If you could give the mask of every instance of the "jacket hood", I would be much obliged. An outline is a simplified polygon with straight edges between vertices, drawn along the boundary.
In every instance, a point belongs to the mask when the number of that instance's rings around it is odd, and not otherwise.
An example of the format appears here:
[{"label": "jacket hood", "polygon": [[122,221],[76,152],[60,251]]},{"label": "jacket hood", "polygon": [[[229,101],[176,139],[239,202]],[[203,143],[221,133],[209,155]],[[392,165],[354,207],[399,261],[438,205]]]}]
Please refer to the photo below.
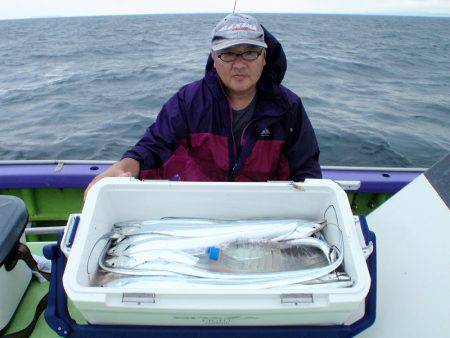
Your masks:
[{"label": "jacket hood", "polygon": [[[265,41],[268,46],[266,53],[266,65],[265,65],[260,79],[258,83],[258,88],[267,91],[272,91],[282,83],[287,67],[286,56],[280,43],[271,33],[262,26],[265,37]],[[207,61],[205,72],[206,77],[218,75],[213,65],[213,60],[211,54],[210,54]]]}]

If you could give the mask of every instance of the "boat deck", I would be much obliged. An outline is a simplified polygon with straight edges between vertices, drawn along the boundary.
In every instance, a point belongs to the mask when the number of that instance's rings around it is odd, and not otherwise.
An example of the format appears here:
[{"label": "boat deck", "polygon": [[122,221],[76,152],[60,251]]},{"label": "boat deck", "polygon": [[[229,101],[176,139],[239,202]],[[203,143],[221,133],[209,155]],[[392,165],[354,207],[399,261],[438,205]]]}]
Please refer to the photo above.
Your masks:
[{"label": "boat deck", "polygon": [[[4,162],[0,161],[0,194],[14,195],[23,199],[26,204],[29,214],[29,227],[59,226],[65,225],[69,214],[80,212],[83,204],[82,197],[84,188],[93,177],[107,168],[112,162],[101,163],[73,161],[21,161]],[[401,169],[397,168],[363,168],[323,167],[323,177],[337,181],[347,192],[354,214],[369,214],[424,171],[422,168]],[[5,334],[16,332],[27,326],[33,318],[37,304],[48,291],[49,282],[41,283],[33,278]],[[56,238],[56,235],[27,234],[27,244],[34,254],[43,255],[42,248]],[[32,337],[59,337],[47,324],[42,313],[31,336]],[[69,301],[68,307],[71,317],[79,323],[87,323],[83,317]]]}]

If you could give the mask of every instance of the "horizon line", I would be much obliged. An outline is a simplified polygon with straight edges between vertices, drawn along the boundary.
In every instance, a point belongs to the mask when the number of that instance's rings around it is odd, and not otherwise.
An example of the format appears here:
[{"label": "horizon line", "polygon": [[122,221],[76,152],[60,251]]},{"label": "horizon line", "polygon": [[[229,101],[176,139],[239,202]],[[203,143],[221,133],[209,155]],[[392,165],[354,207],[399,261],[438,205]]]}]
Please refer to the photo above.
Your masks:
[{"label": "horizon line", "polygon": [[[0,21],[29,20],[30,19],[46,19],[69,18],[80,18],[99,17],[122,16],[135,16],[158,15],[191,15],[193,14],[206,15],[225,14],[229,12],[163,12],[159,13],[134,13],[124,14],[120,13],[114,14],[102,14],[80,15],[75,15],[35,16],[19,18],[0,18]],[[245,13],[258,14],[271,14],[276,15],[280,14],[282,15],[286,14],[295,15],[339,15],[346,16],[344,15],[367,16],[379,16],[402,17],[413,17],[436,18],[450,18],[450,13],[429,14],[413,13],[362,13],[358,12],[340,13],[331,13],[325,12],[321,13],[315,12],[258,12],[248,11]]]}]

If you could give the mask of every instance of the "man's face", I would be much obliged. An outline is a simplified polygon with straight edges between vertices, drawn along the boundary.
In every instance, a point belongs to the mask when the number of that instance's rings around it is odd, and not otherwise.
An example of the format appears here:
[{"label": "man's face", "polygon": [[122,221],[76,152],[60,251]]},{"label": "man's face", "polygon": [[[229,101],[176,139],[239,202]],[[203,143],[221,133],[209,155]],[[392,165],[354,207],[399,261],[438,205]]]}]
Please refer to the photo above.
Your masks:
[{"label": "man's face", "polygon": [[[222,81],[228,89],[236,93],[244,93],[254,87],[259,79],[266,63],[265,60],[265,54],[262,48],[250,45],[237,45],[226,49],[213,53],[214,59],[214,65]],[[223,59],[228,60],[232,54],[225,54],[228,53],[232,53],[239,54],[250,51],[263,53],[253,61],[245,60],[243,55],[239,56],[233,61],[227,62],[220,59],[221,54]]]}]

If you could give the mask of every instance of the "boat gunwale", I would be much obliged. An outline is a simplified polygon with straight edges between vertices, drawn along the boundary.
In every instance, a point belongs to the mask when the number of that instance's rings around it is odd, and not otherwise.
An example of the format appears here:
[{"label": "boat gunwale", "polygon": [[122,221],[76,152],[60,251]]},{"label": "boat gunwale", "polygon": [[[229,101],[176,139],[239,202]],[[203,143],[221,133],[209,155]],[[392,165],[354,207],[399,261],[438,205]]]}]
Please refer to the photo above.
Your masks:
[{"label": "boat gunwale", "polygon": [[[16,160],[12,161],[0,161],[0,189],[47,188],[71,188],[84,189],[94,177],[108,168],[115,161],[95,160]],[[357,167],[323,166],[322,170],[323,178],[333,180],[342,186],[345,190],[360,193],[395,193],[408,184],[418,176],[425,172],[426,168],[396,168],[374,167]]]},{"label": "boat gunwale", "polygon": [[[52,164],[56,165],[67,164],[87,164],[91,165],[98,164],[113,164],[117,161],[111,160],[60,160],[54,159],[56,160],[0,160],[0,165],[21,165],[44,164]],[[333,166],[325,165],[320,168],[324,170],[363,171],[382,171],[405,172],[424,172],[429,168],[417,167],[383,167],[361,166]]]}]

